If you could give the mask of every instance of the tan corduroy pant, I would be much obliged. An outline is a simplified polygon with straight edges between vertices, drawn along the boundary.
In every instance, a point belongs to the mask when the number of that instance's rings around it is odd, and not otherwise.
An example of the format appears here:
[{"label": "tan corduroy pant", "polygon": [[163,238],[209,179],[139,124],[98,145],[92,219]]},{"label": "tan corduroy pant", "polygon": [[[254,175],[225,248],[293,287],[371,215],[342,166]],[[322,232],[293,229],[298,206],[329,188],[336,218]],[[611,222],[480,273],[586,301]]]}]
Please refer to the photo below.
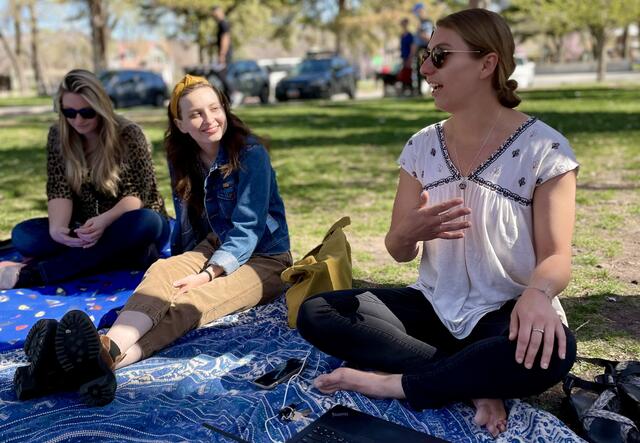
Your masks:
[{"label": "tan corduroy pant", "polygon": [[290,252],[274,255],[254,255],[243,265],[230,275],[218,277],[209,282],[177,297],[177,290],[172,284],[177,280],[200,271],[219,246],[219,241],[214,234],[210,235],[191,251],[155,262],[147,271],[142,281],[127,302],[123,310],[142,312],[152,318],[153,326],[138,342],[145,358],[167,346],[187,332],[228,314],[244,310],[260,304],[268,303],[284,292],[285,287],[280,278],[282,271],[293,264]]}]

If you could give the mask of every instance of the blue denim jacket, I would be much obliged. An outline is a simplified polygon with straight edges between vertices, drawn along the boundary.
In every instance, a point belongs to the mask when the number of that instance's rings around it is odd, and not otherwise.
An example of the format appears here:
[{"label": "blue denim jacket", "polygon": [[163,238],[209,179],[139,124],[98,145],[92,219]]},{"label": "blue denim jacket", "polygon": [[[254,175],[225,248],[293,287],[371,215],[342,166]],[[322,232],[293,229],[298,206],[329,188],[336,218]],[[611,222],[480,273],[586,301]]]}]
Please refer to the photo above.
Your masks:
[{"label": "blue denim jacket", "polygon": [[[250,139],[247,145],[240,153],[240,168],[225,178],[219,168],[228,162],[227,152],[221,144],[216,159],[209,170],[204,182],[205,200],[205,217],[208,222],[209,232],[214,232],[220,240],[221,244],[208,262],[222,267],[227,275],[232,273],[249,260],[253,254],[277,254],[289,251],[290,243],[283,202],[279,194],[275,173],[271,165],[269,156],[264,146]],[[179,199],[173,189],[173,197],[176,214],[176,222],[172,235],[171,247],[173,255],[193,249],[203,238],[198,238],[189,218],[185,200]]]}]

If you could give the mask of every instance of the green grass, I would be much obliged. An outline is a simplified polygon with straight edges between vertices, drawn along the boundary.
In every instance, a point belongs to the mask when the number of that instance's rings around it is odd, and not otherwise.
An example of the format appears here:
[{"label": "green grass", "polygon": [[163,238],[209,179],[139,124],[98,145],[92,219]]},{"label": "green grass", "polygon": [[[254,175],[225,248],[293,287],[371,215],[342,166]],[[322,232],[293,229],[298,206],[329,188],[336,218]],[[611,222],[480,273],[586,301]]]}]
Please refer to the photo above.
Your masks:
[{"label": "green grass", "polygon": [[[354,280],[356,285],[403,285],[413,282],[417,275],[417,261],[399,266],[385,252],[382,239],[388,227],[398,171],[395,162],[407,139],[419,129],[445,117],[428,99],[379,99],[366,101],[333,102],[317,101],[264,106],[244,106],[237,112],[257,133],[270,139],[272,160],[287,209],[294,258],[299,258],[319,242],[329,226],[340,217],[348,214],[353,222],[347,233],[353,249]],[[636,358],[640,353],[640,292],[637,284],[631,283],[630,273],[640,254],[628,241],[638,235],[638,215],[640,211],[640,147],[640,89],[625,87],[589,87],[534,90],[523,93],[522,111],[537,116],[563,133],[570,141],[580,162],[577,221],[574,239],[574,278],[562,297],[571,325],[580,328],[577,334],[580,354],[610,358]],[[4,117],[0,122],[0,172],[0,238],[9,237],[12,226],[26,218],[45,214],[45,148],[47,128],[54,120],[53,113],[34,116]],[[141,124],[154,146],[154,158],[162,192],[171,210],[168,177],[161,141],[165,123],[165,112],[154,109],[125,110],[125,115]],[[555,411],[555,402],[541,397],[542,406]]]},{"label": "green grass", "polygon": [[17,106],[38,106],[43,105],[52,106],[52,97],[46,96],[31,96],[27,97],[0,97],[0,108],[4,107]]}]

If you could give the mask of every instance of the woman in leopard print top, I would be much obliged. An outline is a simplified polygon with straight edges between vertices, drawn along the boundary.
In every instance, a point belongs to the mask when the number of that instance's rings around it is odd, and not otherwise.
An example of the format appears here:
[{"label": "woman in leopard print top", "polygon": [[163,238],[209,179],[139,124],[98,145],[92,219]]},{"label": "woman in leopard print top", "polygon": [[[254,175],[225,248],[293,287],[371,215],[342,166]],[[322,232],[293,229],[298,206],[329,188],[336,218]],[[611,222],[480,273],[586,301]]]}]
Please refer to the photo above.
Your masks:
[{"label": "woman in leopard print top", "polygon": [[50,128],[47,145],[47,183],[48,217],[28,220],[17,225],[12,232],[12,243],[22,255],[29,258],[26,263],[9,264],[0,268],[0,289],[58,283],[79,275],[116,267],[147,267],[154,261],[168,238],[170,230],[163,201],[158,191],[149,144],[139,126],[115,114],[109,97],[94,74],[84,70],[72,70],[63,79],[54,102],[60,120]]}]

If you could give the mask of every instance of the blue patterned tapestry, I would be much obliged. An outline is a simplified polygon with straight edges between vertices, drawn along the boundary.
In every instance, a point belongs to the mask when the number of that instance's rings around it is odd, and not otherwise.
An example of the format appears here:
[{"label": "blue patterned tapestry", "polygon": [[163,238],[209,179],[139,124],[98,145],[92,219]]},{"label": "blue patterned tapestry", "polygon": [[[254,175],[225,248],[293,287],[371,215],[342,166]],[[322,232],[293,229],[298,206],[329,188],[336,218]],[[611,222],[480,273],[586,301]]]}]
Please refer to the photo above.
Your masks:
[{"label": "blue patterned tapestry", "polygon": [[[282,298],[272,304],[229,316],[188,334],[169,348],[151,358],[117,372],[118,386],[115,400],[103,408],[89,408],[79,403],[76,394],[68,393],[22,402],[17,401],[11,385],[15,367],[26,363],[22,350],[0,352],[0,442],[108,441],[121,442],[196,441],[233,441],[201,425],[207,423],[251,442],[283,442],[333,405],[339,403],[456,442],[572,442],[581,440],[555,417],[520,401],[509,401],[508,431],[496,440],[472,423],[473,410],[462,403],[438,410],[412,411],[401,401],[373,400],[348,391],[326,397],[312,387],[312,380],[318,375],[338,367],[342,362],[310,347],[297,333],[286,326],[286,307]],[[250,382],[280,362],[291,357],[306,358],[305,370],[298,377],[269,391],[261,390]],[[308,418],[297,422],[286,422],[276,417],[281,405],[292,404],[313,410]]]}]

